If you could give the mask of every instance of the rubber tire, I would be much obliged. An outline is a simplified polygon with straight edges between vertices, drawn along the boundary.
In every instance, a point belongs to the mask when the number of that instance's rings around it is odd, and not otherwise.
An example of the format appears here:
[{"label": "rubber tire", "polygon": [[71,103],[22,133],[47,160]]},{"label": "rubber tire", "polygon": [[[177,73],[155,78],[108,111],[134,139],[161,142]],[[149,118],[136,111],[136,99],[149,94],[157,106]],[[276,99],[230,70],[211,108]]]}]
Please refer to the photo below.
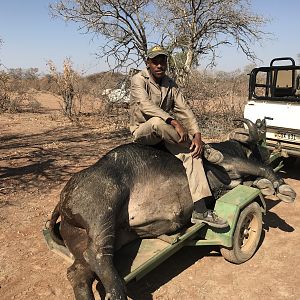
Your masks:
[{"label": "rubber tire", "polygon": [[[248,260],[253,256],[256,251],[261,237],[262,229],[262,213],[260,205],[256,202],[252,202],[252,203],[245,207],[240,214],[235,230],[233,237],[233,247],[231,248],[221,247],[220,250],[223,257],[228,261],[236,264],[240,264]],[[239,236],[242,230],[245,232],[244,227],[249,218],[251,219],[249,224],[252,224],[252,228],[255,231],[251,231],[248,239],[244,245],[241,245],[241,241],[239,240]]]}]

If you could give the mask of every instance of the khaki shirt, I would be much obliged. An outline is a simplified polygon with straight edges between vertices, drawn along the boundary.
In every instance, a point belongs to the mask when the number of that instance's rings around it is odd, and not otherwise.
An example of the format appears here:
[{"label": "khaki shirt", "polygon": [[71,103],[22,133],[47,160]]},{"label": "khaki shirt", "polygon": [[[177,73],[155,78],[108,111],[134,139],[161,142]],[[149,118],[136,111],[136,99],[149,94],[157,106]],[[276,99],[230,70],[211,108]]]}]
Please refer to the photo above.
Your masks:
[{"label": "khaki shirt", "polygon": [[144,123],[152,117],[159,117],[165,121],[173,116],[177,120],[181,122],[183,126],[187,129],[189,134],[192,135],[200,131],[195,117],[175,82],[170,77],[166,76],[162,79],[161,85],[157,85],[148,72],[147,67],[140,72],[132,77],[131,83],[130,106],[131,113],[130,124],[130,131],[133,132],[137,129],[140,124]]}]

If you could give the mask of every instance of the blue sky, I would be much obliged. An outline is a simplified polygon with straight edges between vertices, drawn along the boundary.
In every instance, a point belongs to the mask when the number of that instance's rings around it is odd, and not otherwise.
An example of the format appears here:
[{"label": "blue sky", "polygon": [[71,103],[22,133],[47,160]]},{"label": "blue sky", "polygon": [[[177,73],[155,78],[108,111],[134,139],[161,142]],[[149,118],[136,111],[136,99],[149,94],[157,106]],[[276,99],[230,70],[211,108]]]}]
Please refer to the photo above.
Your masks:
[{"label": "blue sky", "polygon": [[[77,32],[77,24],[67,23],[60,19],[54,19],[50,17],[48,6],[51,1],[47,0],[0,0],[0,38],[5,42],[0,48],[0,63],[9,68],[24,68],[37,67],[42,72],[47,72],[46,62],[51,59],[56,65],[61,66],[65,57],[70,57],[74,63],[75,70],[83,70],[88,73],[93,73],[106,70],[107,66],[104,61],[96,59],[97,46],[104,42],[98,39],[92,40],[92,36]],[[300,23],[299,13],[300,9],[300,0],[253,0],[253,10],[271,19],[271,23],[264,27],[264,31],[272,33],[271,39],[266,39],[263,43],[263,48],[257,45],[253,47],[258,57],[263,60],[263,64],[268,64],[271,58],[282,56],[291,56],[297,59],[297,55],[300,51],[299,33]],[[234,47],[224,47],[219,49],[218,53],[220,57],[217,61],[217,70],[230,71],[241,69],[250,63],[241,52]]]}]

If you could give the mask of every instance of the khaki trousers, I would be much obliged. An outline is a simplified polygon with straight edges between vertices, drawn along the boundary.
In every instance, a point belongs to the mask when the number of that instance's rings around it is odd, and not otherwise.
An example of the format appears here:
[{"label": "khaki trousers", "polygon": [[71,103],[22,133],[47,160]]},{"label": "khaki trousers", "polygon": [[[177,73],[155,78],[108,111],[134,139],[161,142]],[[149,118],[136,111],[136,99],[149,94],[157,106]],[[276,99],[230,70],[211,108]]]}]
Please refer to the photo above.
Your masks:
[{"label": "khaki trousers", "polygon": [[208,183],[204,170],[201,158],[194,158],[191,156],[189,148],[190,142],[182,143],[178,144],[179,136],[173,126],[167,124],[160,117],[153,117],[139,126],[133,133],[134,141],[146,145],[154,145],[164,140],[167,149],[174,155],[183,162],[185,169],[193,202],[203,199],[212,195]]}]

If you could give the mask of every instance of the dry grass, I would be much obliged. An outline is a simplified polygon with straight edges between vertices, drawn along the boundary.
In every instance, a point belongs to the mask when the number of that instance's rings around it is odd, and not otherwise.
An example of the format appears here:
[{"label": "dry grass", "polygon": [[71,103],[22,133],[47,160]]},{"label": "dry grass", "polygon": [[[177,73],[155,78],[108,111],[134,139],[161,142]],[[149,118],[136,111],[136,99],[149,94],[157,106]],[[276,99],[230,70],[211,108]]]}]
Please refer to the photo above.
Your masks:
[{"label": "dry grass", "polygon": [[[15,112],[40,112],[49,105],[42,98],[49,93],[57,98],[50,97],[50,99],[58,104],[61,112],[76,124],[82,126],[88,116],[96,116],[100,121],[112,125],[116,131],[128,127],[129,117],[129,110],[121,103],[110,103],[103,93],[106,88],[115,88],[124,78],[123,74],[107,72],[84,76],[75,71],[70,60],[66,58],[61,74],[51,60],[48,64],[51,74],[41,77],[34,76],[34,71],[18,71],[19,77],[14,74],[2,72],[0,78],[2,87],[0,95],[0,111]],[[233,120],[242,116],[244,105],[246,101],[248,88],[248,76],[244,73],[226,73],[222,72],[216,73],[194,71],[186,87],[183,92],[190,103],[196,115],[204,135],[211,139],[215,139],[229,131],[235,126]]]}]

